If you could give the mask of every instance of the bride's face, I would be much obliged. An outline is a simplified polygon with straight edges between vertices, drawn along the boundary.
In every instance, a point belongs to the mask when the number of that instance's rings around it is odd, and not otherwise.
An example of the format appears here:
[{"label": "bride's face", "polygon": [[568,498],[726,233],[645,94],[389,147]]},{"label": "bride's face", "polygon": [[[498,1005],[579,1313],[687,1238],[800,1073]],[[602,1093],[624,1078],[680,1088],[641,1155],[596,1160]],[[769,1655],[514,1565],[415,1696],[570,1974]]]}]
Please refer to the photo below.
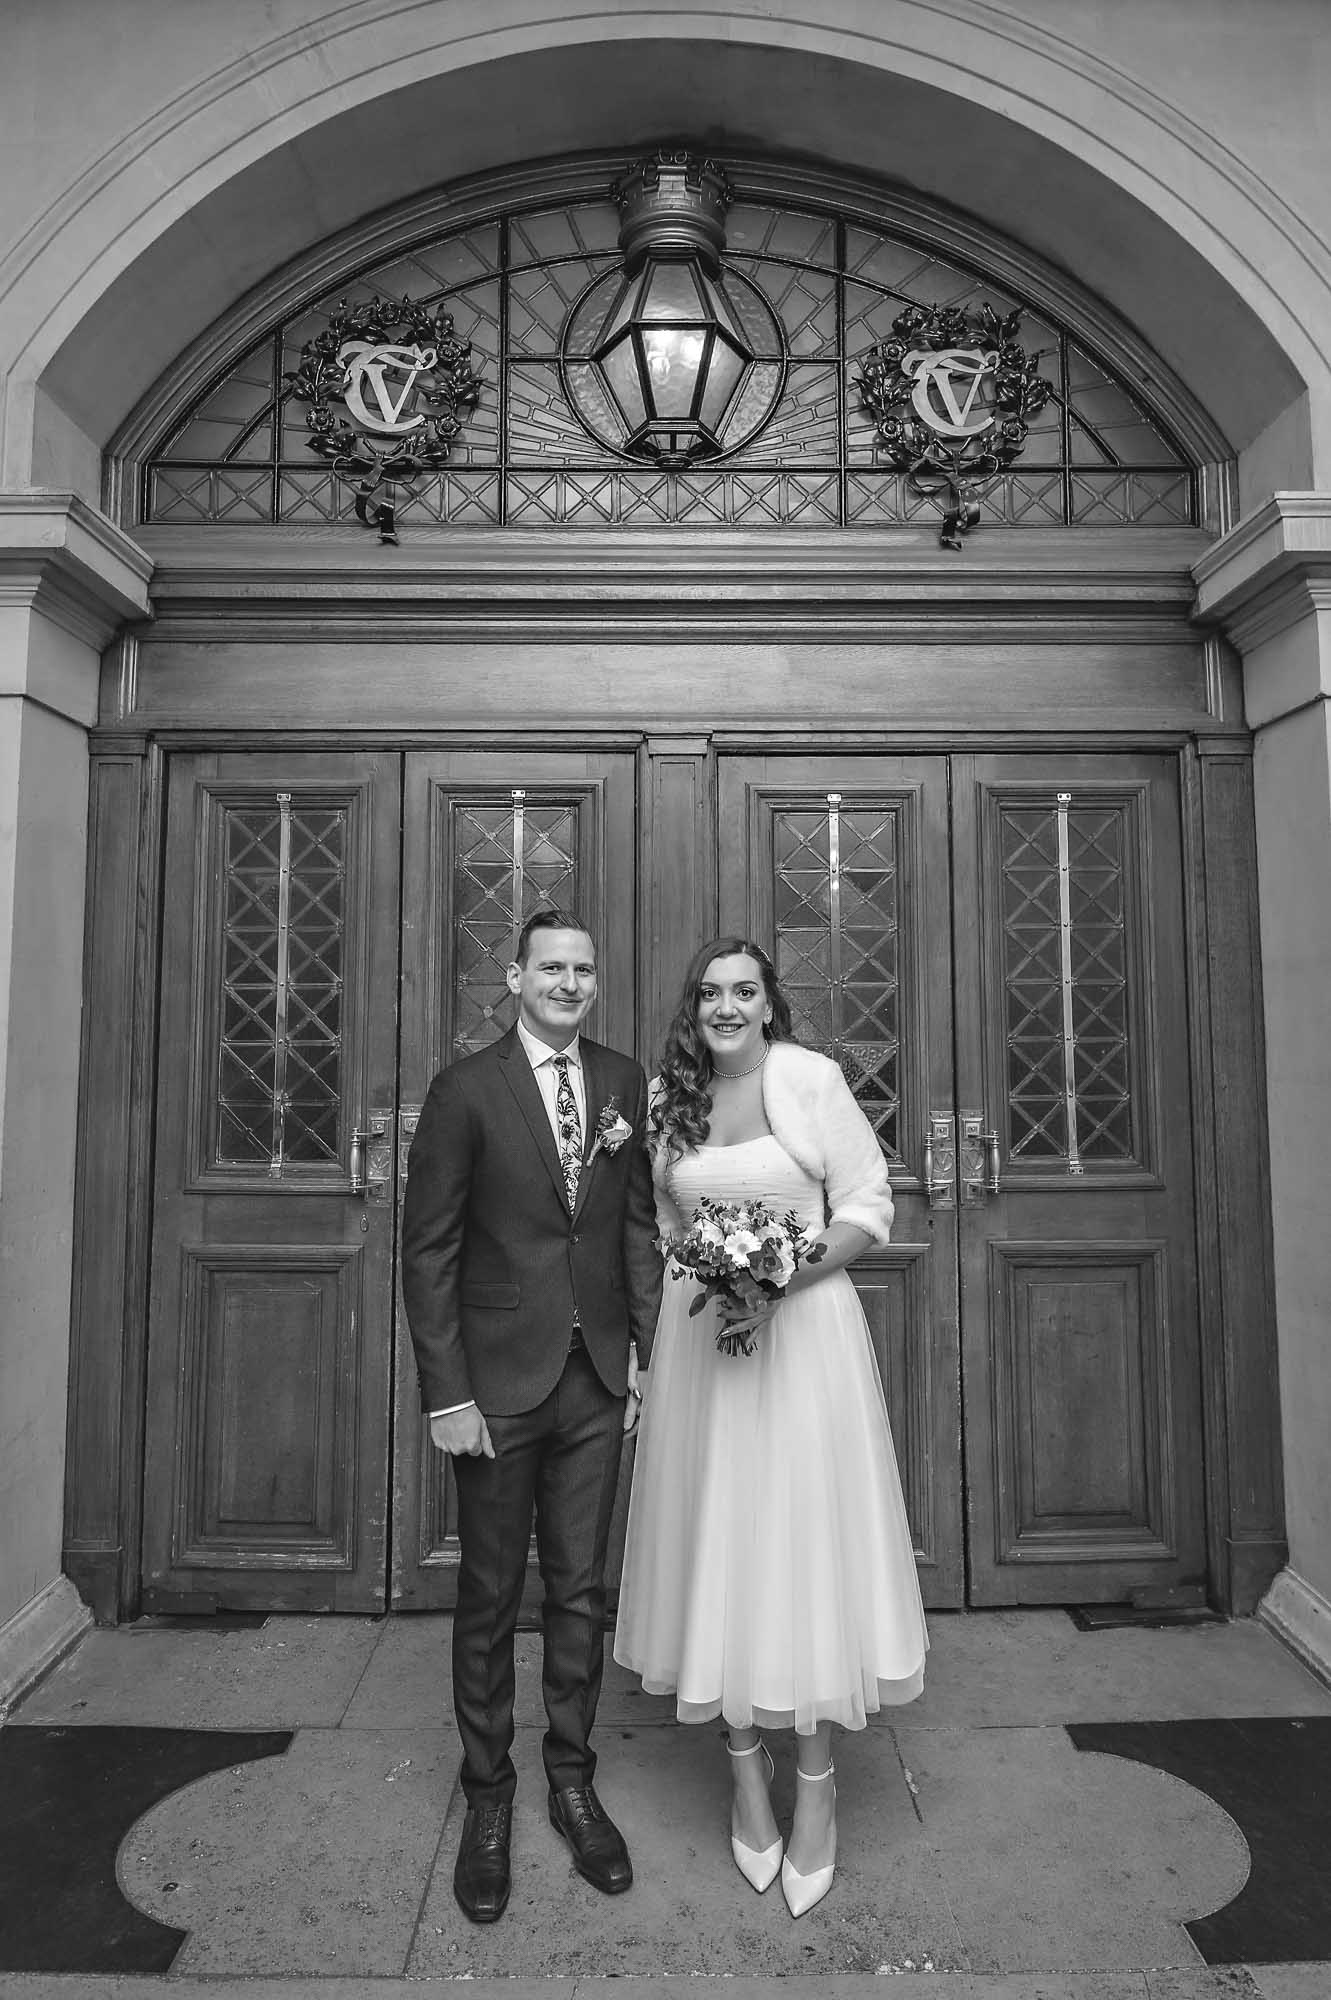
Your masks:
[{"label": "bride's face", "polygon": [[772,1018],[760,964],[748,953],[737,953],[711,960],[700,983],[697,1018],[700,1033],[718,1069],[736,1071],[757,1062],[763,1051],[763,1028]]}]

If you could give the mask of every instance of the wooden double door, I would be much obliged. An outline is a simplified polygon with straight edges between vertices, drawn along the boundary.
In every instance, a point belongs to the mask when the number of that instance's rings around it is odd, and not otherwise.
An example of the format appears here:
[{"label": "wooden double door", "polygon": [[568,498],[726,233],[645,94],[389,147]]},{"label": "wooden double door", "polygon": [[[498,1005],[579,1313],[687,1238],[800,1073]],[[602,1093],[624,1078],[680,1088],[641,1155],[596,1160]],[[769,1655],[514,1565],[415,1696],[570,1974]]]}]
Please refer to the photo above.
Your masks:
[{"label": "wooden double door", "polygon": [[425,1439],[396,1278],[398,1219],[414,1120],[436,1067],[500,1033],[512,1016],[504,979],[517,921],[541,902],[573,903],[598,931],[603,977],[590,1033],[652,1061],[665,998],[698,939],[652,922],[681,897],[648,893],[641,857],[692,854],[697,926],[754,935],[773,951],[802,1038],[840,1060],[887,1154],[898,1211],[891,1245],[855,1268],[891,1412],[926,1601],[938,1607],[1202,1595],[1205,1575],[1193,1175],[1177,765],[1169,756],[769,754],[708,759],[689,806],[648,781],[646,753],[511,750],[178,755],[169,784],[145,1461],[143,1599],[147,1609],[276,1608],[364,1611],[449,1604],[457,1560],[449,1474]]}]

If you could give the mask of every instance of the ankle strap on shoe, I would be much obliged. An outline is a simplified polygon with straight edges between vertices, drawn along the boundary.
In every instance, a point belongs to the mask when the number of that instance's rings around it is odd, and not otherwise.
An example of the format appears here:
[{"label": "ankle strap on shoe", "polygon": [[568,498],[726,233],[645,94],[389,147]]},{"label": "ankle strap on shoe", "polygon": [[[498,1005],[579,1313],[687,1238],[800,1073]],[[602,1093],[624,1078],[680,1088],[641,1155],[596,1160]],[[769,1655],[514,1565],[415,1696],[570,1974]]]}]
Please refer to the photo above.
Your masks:
[{"label": "ankle strap on shoe", "polygon": [[797,1777],[810,1782],[820,1781],[834,1775],[835,1765],[830,1763],[827,1769],[820,1773],[808,1773],[797,1767]]},{"label": "ankle strap on shoe", "polygon": [[763,1740],[760,1736],[753,1744],[744,1749],[735,1749],[727,1739],[726,1747],[728,1754],[734,1758],[745,1757],[767,1748]]}]

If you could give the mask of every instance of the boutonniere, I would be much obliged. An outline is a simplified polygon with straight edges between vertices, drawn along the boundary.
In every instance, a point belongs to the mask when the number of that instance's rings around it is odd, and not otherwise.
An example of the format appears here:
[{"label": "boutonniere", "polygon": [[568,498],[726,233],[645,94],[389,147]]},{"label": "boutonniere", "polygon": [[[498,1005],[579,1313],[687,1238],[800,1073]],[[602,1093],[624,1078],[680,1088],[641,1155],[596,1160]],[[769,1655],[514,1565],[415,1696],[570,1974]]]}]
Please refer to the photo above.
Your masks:
[{"label": "boutonniere", "polygon": [[612,1157],[632,1134],[632,1127],[619,1111],[617,1099],[613,1094],[601,1108],[597,1119],[594,1142],[587,1160],[588,1166],[601,1151]]}]

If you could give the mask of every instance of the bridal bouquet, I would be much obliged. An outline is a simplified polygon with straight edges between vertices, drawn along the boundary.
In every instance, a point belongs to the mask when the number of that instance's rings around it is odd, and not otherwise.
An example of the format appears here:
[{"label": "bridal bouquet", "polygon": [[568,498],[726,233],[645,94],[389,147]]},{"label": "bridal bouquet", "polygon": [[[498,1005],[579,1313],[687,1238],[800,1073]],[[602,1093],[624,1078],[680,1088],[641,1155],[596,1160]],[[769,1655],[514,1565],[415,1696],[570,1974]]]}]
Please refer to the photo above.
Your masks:
[{"label": "bridal bouquet", "polygon": [[[815,1263],[825,1255],[825,1245],[814,1243],[793,1212],[779,1217],[763,1201],[723,1202],[702,1196],[692,1223],[684,1235],[669,1239],[672,1278],[692,1278],[703,1288],[689,1307],[690,1317],[699,1314],[713,1298],[721,1301],[722,1311],[742,1318],[781,1298],[800,1263]],[[724,1318],[716,1339],[719,1350],[730,1355],[753,1352],[753,1330],[727,1327]]]}]

